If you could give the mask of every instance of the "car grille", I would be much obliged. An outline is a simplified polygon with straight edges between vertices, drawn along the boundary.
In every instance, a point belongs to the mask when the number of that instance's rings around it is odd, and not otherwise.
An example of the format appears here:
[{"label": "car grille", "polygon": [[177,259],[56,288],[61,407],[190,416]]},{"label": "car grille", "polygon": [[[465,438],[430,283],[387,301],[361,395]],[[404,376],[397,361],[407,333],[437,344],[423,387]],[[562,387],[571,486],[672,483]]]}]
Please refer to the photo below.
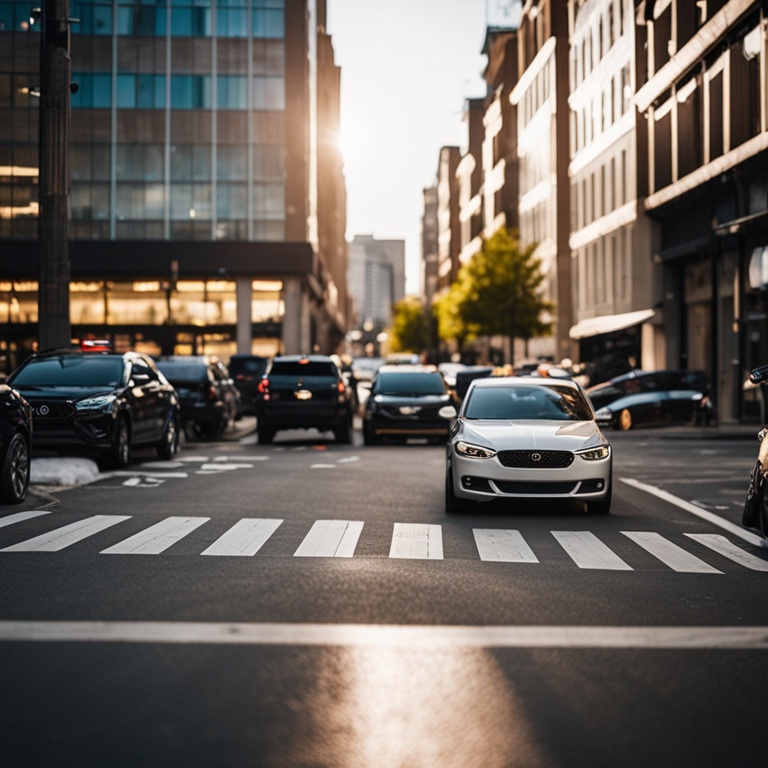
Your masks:
[{"label": "car grille", "polygon": [[502,451],[497,454],[499,461],[503,466],[513,468],[532,468],[553,469],[566,468],[570,466],[574,459],[573,453],[568,451],[546,451],[524,450],[516,450],[514,451]]},{"label": "car grille", "polygon": [[507,494],[546,495],[564,495],[572,493],[576,486],[576,482],[557,482],[553,483],[539,482],[518,482],[493,480],[500,492]]},{"label": "car grille", "polygon": [[33,418],[49,420],[66,419],[71,418],[75,412],[75,409],[71,402],[53,401],[40,399],[40,400],[28,398],[33,408]]}]

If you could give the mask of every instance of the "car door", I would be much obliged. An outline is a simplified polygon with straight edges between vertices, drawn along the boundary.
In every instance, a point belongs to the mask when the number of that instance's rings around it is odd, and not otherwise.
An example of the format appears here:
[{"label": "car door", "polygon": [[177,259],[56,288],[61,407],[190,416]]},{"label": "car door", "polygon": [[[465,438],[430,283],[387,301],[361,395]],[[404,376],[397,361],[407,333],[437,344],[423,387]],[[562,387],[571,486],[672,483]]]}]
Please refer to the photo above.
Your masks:
[{"label": "car door", "polygon": [[131,372],[130,393],[133,416],[133,442],[138,444],[156,442],[160,440],[165,420],[169,407],[169,393],[161,383],[157,374],[149,364],[141,359],[133,360]]}]

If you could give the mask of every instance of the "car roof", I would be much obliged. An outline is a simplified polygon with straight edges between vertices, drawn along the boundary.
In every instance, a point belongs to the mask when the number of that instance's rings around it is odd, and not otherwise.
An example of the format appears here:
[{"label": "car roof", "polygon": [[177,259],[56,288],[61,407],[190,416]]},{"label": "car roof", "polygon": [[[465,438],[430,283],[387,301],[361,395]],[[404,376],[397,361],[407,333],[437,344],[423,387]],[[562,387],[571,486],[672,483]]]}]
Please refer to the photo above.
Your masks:
[{"label": "car roof", "polygon": [[569,387],[575,390],[580,390],[579,385],[574,381],[567,379],[556,378],[552,379],[545,377],[541,378],[526,376],[494,377],[493,376],[473,380],[470,384],[470,389],[482,388],[509,387],[529,387],[533,386],[553,388]]}]

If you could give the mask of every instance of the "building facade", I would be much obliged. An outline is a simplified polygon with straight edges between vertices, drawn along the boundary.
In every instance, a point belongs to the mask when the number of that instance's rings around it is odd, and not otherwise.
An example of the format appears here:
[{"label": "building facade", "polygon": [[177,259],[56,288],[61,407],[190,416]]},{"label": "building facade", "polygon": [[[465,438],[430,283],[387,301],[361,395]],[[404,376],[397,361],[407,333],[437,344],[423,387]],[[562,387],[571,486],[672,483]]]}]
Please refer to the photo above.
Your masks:
[{"label": "building facade", "polygon": [[[75,93],[71,95],[71,281],[70,310],[73,337],[107,336],[119,347],[133,347],[152,353],[260,353],[337,350],[346,330],[346,264],[344,179],[340,153],[329,137],[338,134],[340,75],[325,28],[326,0],[164,0],[151,4],[133,0],[71,2],[72,30],[70,46]],[[37,333],[38,130],[39,36],[28,23],[29,3],[5,2],[0,32],[0,321],[7,324],[5,357],[10,368],[33,349]]]}]

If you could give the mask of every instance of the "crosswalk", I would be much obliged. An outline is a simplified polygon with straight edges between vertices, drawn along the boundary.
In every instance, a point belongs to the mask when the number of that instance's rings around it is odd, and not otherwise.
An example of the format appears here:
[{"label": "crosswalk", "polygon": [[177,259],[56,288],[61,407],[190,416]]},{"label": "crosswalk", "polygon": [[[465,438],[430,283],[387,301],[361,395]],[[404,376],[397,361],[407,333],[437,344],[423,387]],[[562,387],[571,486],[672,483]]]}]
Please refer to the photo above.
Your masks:
[{"label": "crosswalk", "polygon": [[[718,534],[685,533],[682,543],[691,545],[692,551],[657,532],[628,530],[618,532],[641,552],[677,573],[721,574],[726,561],[751,571],[768,573],[768,560]],[[0,553],[58,552],[90,539],[118,530],[120,524],[133,518],[128,515],[97,514],[49,530],[27,539],[3,546],[4,529],[0,531]],[[196,531],[202,531],[211,518],[194,516],[169,516],[97,552],[108,555],[161,555]],[[635,571],[638,567],[630,564],[627,546],[611,546],[593,531],[548,531],[570,560],[578,569],[606,571]],[[322,519],[314,522],[292,554],[297,558],[354,558],[365,527],[363,520]],[[279,530],[285,520],[274,518],[242,518],[198,553],[204,556],[231,557],[252,557],[258,554]],[[543,562],[520,530],[473,528],[472,537],[477,558],[482,562],[537,565]],[[444,560],[444,526],[435,524],[393,523],[389,552],[389,559],[426,560]],[[52,513],[38,509],[0,518],[0,529]],[[454,538],[463,534],[452,527],[447,535]],[[545,547],[546,556],[552,559],[551,548]],[[713,564],[704,559],[704,554],[716,560]]]}]

